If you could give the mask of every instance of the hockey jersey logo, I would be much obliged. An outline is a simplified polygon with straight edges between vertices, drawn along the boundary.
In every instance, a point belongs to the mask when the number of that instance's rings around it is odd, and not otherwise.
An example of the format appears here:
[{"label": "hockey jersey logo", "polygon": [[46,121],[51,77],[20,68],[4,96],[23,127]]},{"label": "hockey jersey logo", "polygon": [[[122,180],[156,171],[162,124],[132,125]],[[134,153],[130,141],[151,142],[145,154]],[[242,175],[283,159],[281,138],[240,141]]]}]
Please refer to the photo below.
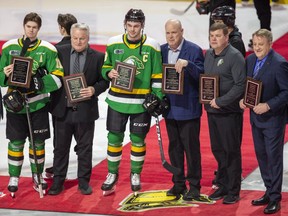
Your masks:
[{"label": "hockey jersey logo", "polygon": [[142,61],[138,58],[135,56],[129,56],[128,58],[124,60],[124,62],[130,64],[135,65],[137,69],[136,74],[136,75],[140,73],[139,70],[140,68],[141,70],[144,69],[144,65]]}]

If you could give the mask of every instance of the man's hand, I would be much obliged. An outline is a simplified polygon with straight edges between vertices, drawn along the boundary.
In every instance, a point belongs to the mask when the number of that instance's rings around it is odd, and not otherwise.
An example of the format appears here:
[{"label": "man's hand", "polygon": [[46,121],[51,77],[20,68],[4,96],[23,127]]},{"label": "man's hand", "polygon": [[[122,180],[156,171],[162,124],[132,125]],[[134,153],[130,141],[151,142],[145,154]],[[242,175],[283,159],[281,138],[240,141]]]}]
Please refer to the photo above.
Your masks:
[{"label": "man's hand", "polygon": [[215,98],[210,101],[210,105],[211,107],[216,109],[220,109],[220,108],[216,103],[216,99]]},{"label": "man's hand", "polygon": [[183,59],[178,59],[175,65],[176,72],[181,73],[184,67],[186,67],[188,65],[188,61]]},{"label": "man's hand", "polygon": [[110,79],[114,78],[118,78],[119,76],[118,70],[117,72],[115,69],[112,69],[107,75]]},{"label": "man's hand", "polygon": [[11,64],[9,65],[5,67],[4,67],[3,71],[6,77],[9,77],[12,72],[13,68],[13,64]]},{"label": "man's hand", "polygon": [[86,87],[88,88],[84,88],[80,90],[80,93],[82,97],[90,97],[94,95],[95,91],[94,87],[90,86]]},{"label": "man's hand", "polygon": [[256,114],[263,114],[269,111],[270,109],[269,105],[266,103],[260,103],[254,107],[253,110]]}]

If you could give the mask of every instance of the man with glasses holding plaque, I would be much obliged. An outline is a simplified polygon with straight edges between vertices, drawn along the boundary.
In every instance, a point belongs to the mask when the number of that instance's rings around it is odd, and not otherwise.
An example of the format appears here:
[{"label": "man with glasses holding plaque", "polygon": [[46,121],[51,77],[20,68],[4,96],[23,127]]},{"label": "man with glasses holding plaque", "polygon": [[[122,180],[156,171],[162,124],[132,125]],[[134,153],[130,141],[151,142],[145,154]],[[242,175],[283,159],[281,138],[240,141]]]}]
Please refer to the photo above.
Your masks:
[{"label": "man with glasses holding plaque", "polygon": [[[202,49],[197,45],[184,39],[183,34],[184,32],[180,20],[170,19],[165,24],[166,39],[167,43],[161,46],[162,59],[163,63],[174,64],[177,73],[184,73],[183,90],[183,94],[166,94],[170,107],[167,114],[164,115],[169,139],[169,157],[172,165],[180,169],[181,171],[179,175],[173,175],[172,181],[174,185],[171,189],[167,191],[167,196],[177,196],[182,194],[184,200],[190,200],[199,198],[200,194],[201,166],[200,143],[199,137],[200,131],[200,118],[202,114],[202,107],[199,101],[199,75],[204,72],[204,58]],[[187,172],[187,176],[185,176],[184,163],[184,157],[186,154]],[[190,189],[187,193],[186,180],[188,181]]]},{"label": "man with glasses holding plaque", "polygon": [[223,204],[232,204],[238,202],[241,185],[241,175],[242,171],[241,162],[241,139],[243,120],[243,111],[239,106],[238,102],[243,96],[245,85],[246,72],[245,71],[245,61],[243,55],[236,49],[229,44],[229,36],[228,27],[222,23],[215,23],[210,27],[209,34],[209,40],[211,48],[206,52],[204,64],[204,70],[206,75],[218,76],[219,82],[213,83],[219,92],[219,96],[214,96],[204,107],[207,112],[211,146],[212,152],[217,162],[218,166],[217,179],[219,187],[209,198],[213,200],[218,200],[224,197]]},{"label": "man with glasses holding plaque", "polygon": [[[10,179],[8,185],[8,189],[13,195],[18,189],[18,183],[24,158],[23,150],[25,144],[25,140],[28,136],[30,144],[29,147],[31,167],[33,179],[35,189],[38,190],[38,179],[39,173],[43,189],[47,189],[47,184],[42,177],[45,158],[45,140],[50,138],[48,111],[49,93],[53,91],[58,90],[61,86],[61,81],[59,77],[63,76],[63,69],[58,57],[56,48],[51,44],[45,41],[38,39],[37,36],[42,24],[41,17],[36,13],[31,12],[25,16],[23,22],[24,34],[22,38],[9,40],[2,46],[2,55],[0,63],[0,86],[8,86],[8,91],[4,98],[4,104],[7,110],[6,137],[10,140],[8,146],[8,163]],[[10,77],[19,75],[16,81],[19,83],[28,79],[28,70],[23,70],[26,66],[32,70],[30,85],[25,87],[18,87],[13,79],[9,85]],[[17,59],[19,65],[23,58],[23,62],[28,62],[25,60],[33,60],[23,67],[16,68],[11,62],[12,59]],[[37,162],[34,158],[33,148],[31,142],[30,131],[33,136],[37,157]],[[28,114],[31,118],[27,118],[27,114],[26,110],[23,106],[24,94],[26,101],[25,105],[29,107]],[[25,72],[27,79],[22,80],[20,79]],[[31,123],[32,127],[28,124]]]},{"label": "man with glasses holding plaque", "polygon": [[[264,210],[264,214],[270,214],[278,212],[281,208],[280,203],[282,198],[281,194],[283,177],[283,150],[287,113],[288,91],[288,64],[287,60],[272,49],[272,33],[266,29],[261,29],[252,34],[252,36],[254,53],[247,57],[247,76],[261,82],[263,87],[261,92],[259,104],[250,109],[250,121],[252,128],[252,132],[256,155],[259,164],[260,172],[266,188],[264,195],[260,198],[252,201],[252,205],[256,206],[267,205]],[[240,102],[240,106],[243,110],[247,107],[244,102],[243,98]]]},{"label": "man with glasses holding plaque", "polygon": [[161,91],[162,65],[161,61],[160,44],[143,33],[145,22],[145,16],[141,9],[130,9],[125,16],[124,22],[125,34],[120,35],[110,38],[107,45],[105,60],[102,70],[103,77],[107,80],[113,80],[119,77],[119,71],[114,69],[116,62],[124,62],[130,64],[130,75],[132,72],[132,67],[136,68],[135,78],[132,87],[131,91],[119,88],[112,85],[108,93],[106,100],[108,104],[107,124],[108,136],[108,148],[107,152],[108,168],[108,174],[101,188],[105,196],[113,192],[119,176],[118,172],[122,154],[122,148],[125,130],[128,119],[130,120],[131,157],[131,167],[130,172],[127,170],[130,175],[131,188],[135,193],[141,189],[140,175],[143,167],[146,150],[145,138],[150,128],[151,116],[142,105],[145,99],[146,94],[151,93],[161,99],[163,95]]},{"label": "man with glasses holding plaque", "polygon": [[[94,134],[95,122],[99,117],[98,102],[98,96],[109,87],[109,82],[103,79],[101,74],[101,70],[104,60],[104,54],[90,48],[88,42],[89,42],[90,30],[89,26],[83,23],[74,23],[71,28],[71,44],[62,45],[57,47],[59,54],[59,58],[63,66],[65,75],[63,81],[64,88],[59,89],[51,94],[51,113],[55,120],[55,142],[53,166],[53,183],[48,192],[49,195],[58,195],[63,191],[69,163],[69,156],[72,138],[74,135],[76,143],[75,151],[78,157],[78,170],[77,174],[78,182],[78,189],[82,195],[90,195],[93,191],[89,184],[92,171],[92,152]],[[78,83],[84,82],[83,78],[87,82],[87,86],[78,87]],[[71,101],[71,100],[80,93],[79,101]],[[70,89],[65,87],[71,84]]]}]

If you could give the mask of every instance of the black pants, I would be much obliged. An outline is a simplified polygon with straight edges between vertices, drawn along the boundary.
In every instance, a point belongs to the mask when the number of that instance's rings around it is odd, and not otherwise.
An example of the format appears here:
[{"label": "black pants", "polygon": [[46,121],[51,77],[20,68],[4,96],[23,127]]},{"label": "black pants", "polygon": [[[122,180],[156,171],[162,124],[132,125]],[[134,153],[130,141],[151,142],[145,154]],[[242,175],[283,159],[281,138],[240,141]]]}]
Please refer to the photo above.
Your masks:
[{"label": "black pants", "polygon": [[92,169],[92,148],[94,135],[94,131],[95,125],[94,121],[82,123],[73,123],[62,120],[55,118],[55,138],[54,159],[53,164],[54,178],[54,182],[59,184],[63,184],[67,174],[69,159],[69,155],[72,138],[73,134],[76,141],[75,151],[78,157],[78,170],[77,174],[79,185],[87,185],[90,180]]},{"label": "black pants", "polygon": [[241,187],[241,175],[242,171],[241,158],[241,140],[243,120],[243,113],[215,114],[208,113],[208,120],[210,136],[211,146],[212,152],[218,164],[217,183],[226,190],[228,194],[235,195],[239,195]]},{"label": "black pants", "polygon": [[260,21],[260,28],[262,29],[266,29],[271,31],[271,11],[270,0],[254,0],[254,6],[255,6],[258,18]]},{"label": "black pants", "polygon": [[[189,182],[190,188],[193,187],[200,189],[200,182],[202,175],[201,164],[200,143],[199,139],[200,129],[200,118],[197,119],[180,121],[168,119],[165,119],[169,140],[169,154],[170,160],[172,165],[181,169],[181,173],[176,176],[174,175],[172,179],[173,182],[176,187],[181,188],[186,187],[185,184],[186,180]],[[185,179],[184,161],[184,157],[186,154],[187,170],[187,175]]]},{"label": "black pants", "polygon": [[284,145],[285,125],[279,125],[278,127],[270,128],[259,128],[255,126],[257,125],[252,125],[252,132],[254,143],[255,150],[259,166],[262,179],[266,188],[266,193],[269,197],[271,201],[279,201],[282,199],[281,190],[282,192],[283,170],[283,151]]}]

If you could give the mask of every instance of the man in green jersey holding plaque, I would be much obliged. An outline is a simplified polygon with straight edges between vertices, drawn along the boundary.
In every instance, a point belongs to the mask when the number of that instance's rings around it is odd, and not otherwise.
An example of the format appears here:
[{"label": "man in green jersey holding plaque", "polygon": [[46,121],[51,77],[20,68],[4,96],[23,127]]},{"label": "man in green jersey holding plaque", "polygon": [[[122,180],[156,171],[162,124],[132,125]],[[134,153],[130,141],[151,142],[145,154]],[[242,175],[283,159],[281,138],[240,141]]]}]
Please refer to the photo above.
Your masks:
[{"label": "man in green jersey holding plaque", "polygon": [[[34,187],[37,191],[38,181],[37,173],[42,175],[45,158],[45,140],[50,138],[48,111],[47,103],[49,102],[49,93],[60,88],[61,84],[59,77],[63,76],[63,69],[58,57],[56,48],[51,44],[45,41],[38,39],[37,35],[41,27],[42,21],[40,16],[33,12],[26,15],[23,21],[24,34],[22,38],[9,40],[2,46],[2,55],[0,63],[0,86],[8,87],[7,95],[3,96],[4,102],[7,112],[6,137],[10,140],[8,146],[8,161],[10,180],[9,179],[8,189],[13,195],[18,189],[18,183],[24,158],[23,151],[26,137],[31,141],[29,132],[32,130],[33,132],[34,143],[36,147],[37,163],[34,159],[34,154],[32,148],[31,142],[29,148],[29,154],[33,179],[36,186]],[[13,69],[13,64],[10,63],[13,56],[21,56],[33,59],[32,68],[32,77],[28,88],[13,86],[8,83],[8,78],[11,74]],[[29,104],[29,111],[31,119],[32,128],[30,126],[26,114],[26,110],[23,104],[25,94],[26,96],[26,105]],[[47,189],[47,184],[41,176],[40,180],[42,184],[42,189]]]},{"label": "man in green jersey holding plaque", "polygon": [[101,188],[105,196],[114,191],[114,187],[118,179],[118,173],[122,152],[122,144],[127,121],[130,119],[131,161],[130,179],[131,181],[131,189],[135,192],[141,190],[140,177],[146,152],[145,137],[149,130],[151,118],[150,114],[146,111],[142,105],[145,99],[145,95],[151,93],[161,99],[163,98],[161,90],[162,68],[160,49],[160,45],[153,39],[143,34],[145,19],[144,13],[139,9],[130,9],[125,16],[124,22],[125,34],[120,35],[110,38],[107,45],[105,60],[102,70],[103,77],[107,80],[111,80],[119,76],[118,71],[114,70],[116,62],[123,62],[137,66],[132,92],[115,87],[111,87],[108,93],[106,100],[108,104],[107,124],[108,136],[108,148],[107,152],[108,168],[108,174],[106,179]]}]

